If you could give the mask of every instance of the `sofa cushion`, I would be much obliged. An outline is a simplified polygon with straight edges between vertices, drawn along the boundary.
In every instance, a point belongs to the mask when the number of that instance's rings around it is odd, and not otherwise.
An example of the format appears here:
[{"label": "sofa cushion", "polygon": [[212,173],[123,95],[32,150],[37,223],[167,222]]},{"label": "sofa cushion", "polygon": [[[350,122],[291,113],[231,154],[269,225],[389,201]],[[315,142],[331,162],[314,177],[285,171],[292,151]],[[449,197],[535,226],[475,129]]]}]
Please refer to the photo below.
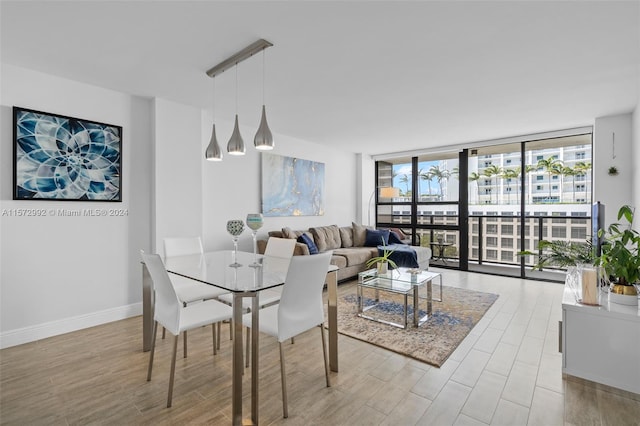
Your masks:
[{"label": "sofa cushion", "polygon": [[379,245],[389,245],[389,237],[390,231],[386,230],[371,230],[367,229],[366,232],[365,243],[364,245],[368,247],[376,247]]},{"label": "sofa cushion", "polygon": [[341,269],[343,269],[347,267],[347,260],[344,256],[336,255],[335,256],[335,251],[331,258],[330,264],[334,265]]},{"label": "sofa cushion", "polygon": [[377,248],[365,247],[353,247],[344,249],[346,248],[335,249],[333,252],[334,256],[343,256],[346,260],[346,266],[350,266],[363,264],[373,257],[378,255]]},{"label": "sofa cushion", "polygon": [[353,247],[353,227],[349,226],[345,227],[339,227],[341,242],[341,246],[342,248],[346,248]]},{"label": "sofa cushion", "polygon": [[310,228],[310,231],[313,236],[314,241],[318,248],[319,252],[324,252],[328,250],[336,249],[341,247],[341,242],[339,229],[337,225],[329,225],[331,226],[317,227]]},{"label": "sofa cushion", "polygon": [[297,238],[297,242],[305,244],[308,248],[309,250],[309,254],[313,255],[318,253],[318,249],[312,238],[307,235],[307,234],[303,233]]},{"label": "sofa cushion", "polygon": [[373,228],[366,226],[357,224],[352,222],[353,234],[353,247],[363,247],[365,243],[366,237],[366,230]]},{"label": "sofa cushion", "polygon": [[293,239],[297,239],[299,235],[289,227],[286,227],[282,228],[282,234],[284,238]]},{"label": "sofa cushion", "polygon": [[310,255],[309,248],[306,244],[297,242],[294,248],[294,256],[303,255]]},{"label": "sofa cushion", "polygon": [[285,237],[282,231],[269,231],[268,234],[269,237],[283,238],[287,238],[289,237]]}]

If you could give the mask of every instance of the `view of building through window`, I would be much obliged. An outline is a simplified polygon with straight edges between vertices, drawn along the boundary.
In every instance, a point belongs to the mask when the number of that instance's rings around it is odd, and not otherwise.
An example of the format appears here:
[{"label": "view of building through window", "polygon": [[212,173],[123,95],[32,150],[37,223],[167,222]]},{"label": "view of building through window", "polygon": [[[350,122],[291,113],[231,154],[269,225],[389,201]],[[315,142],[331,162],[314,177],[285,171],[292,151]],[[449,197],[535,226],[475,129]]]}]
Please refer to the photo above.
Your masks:
[{"label": "view of building through window", "polygon": [[[484,147],[468,151],[467,175],[461,179],[467,186],[467,197],[463,200],[459,199],[461,180],[458,153],[377,162],[378,188],[394,187],[398,196],[390,198],[378,197],[376,222],[380,226],[400,226],[409,234],[415,234],[415,244],[430,246],[434,252],[433,263],[457,268],[461,250],[467,250],[468,269],[473,270],[489,266],[510,268],[510,272],[501,269],[500,273],[520,275],[521,250],[536,251],[539,239],[561,240],[584,242],[590,237],[591,194],[592,186],[591,159],[591,133],[559,138]],[[524,260],[528,270],[523,273],[527,276],[534,274],[529,270],[536,261],[535,256],[526,256]],[[460,209],[468,214],[468,226],[460,223]],[[460,232],[467,232],[467,247],[461,247]]]}]

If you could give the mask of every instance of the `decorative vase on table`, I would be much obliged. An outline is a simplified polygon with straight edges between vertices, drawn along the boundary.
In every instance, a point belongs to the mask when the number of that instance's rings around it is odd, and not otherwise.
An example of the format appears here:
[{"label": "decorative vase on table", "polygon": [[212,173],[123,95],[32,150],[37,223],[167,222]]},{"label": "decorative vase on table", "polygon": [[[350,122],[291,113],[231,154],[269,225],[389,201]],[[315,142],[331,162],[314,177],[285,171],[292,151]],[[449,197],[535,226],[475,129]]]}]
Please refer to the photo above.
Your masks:
[{"label": "decorative vase on table", "polygon": [[233,256],[233,262],[229,266],[237,268],[243,266],[237,262],[237,253],[238,239],[244,230],[244,222],[241,220],[228,220],[226,227],[227,231],[232,237],[234,245]]},{"label": "decorative vase on table", "polygon": [[259,213],[247,214],[246,222],[247,226],[251,229],[253,240],[254,262],[248,266],[253,267],[260,267],[261,265],[257,260],[257,242],[256,238],[258,229],[260,229],[263,225],[263,215]]}]

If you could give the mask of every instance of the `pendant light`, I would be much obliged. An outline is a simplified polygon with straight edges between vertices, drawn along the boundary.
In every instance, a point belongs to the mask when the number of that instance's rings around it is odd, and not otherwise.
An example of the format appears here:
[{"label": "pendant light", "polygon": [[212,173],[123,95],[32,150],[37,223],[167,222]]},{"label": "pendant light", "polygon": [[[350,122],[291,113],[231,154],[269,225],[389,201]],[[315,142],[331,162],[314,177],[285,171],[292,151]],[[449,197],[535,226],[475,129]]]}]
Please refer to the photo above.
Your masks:
[{"label": "pendant light", "polygon": [[238,67],[236,62],[236,107],[235,122],[233,131],[230,139],[227,145],[227,150],[230,155],[240,156],[245,154],[245,149],[244,142],[241,135],[239,130],[238,117]]},{"label": "pendant light", "polygon": [[215,79],[213,79],[213,122],[212,133],[211,138],[206,150],[205,155],[206,160],[211,161],[222,161],[223,155],[220,147],[218,143],[216,135],[215,122]]},{"label": "pendant light", "polygon": [[254,138],[254,145],[257,150],[272,150],[274,147],[273,137],[268,125],[266,117],[265,100],[265,49],[262,50],[263,58],[263,69],[262,96],[263,100],[261,120],[259,126],[258,130]]},{"label": "pendant light", "polygon": [[[260,124],[254,140],[254,144],[257,150],[268,150],[273,149],[273,137],[266,120],[265,97],[265,60],[264,49],[274,45],[268,41],[263,39],[259,39],[218,64],[206,72],[207,76],[213,79],[219,74],[235,66],[236,72],[236,110],[234,128],[230,139],[227,145],[227,150],[230,155],[240,156],[245,154],[245,147],[244,142],[240,133],[238,119],[238,64],[261,51],[263,52],[263,99],[262,116]],[[221,161],[223,156],[217,140],[214,123],[210,142],[206,150],[205,159],[212,161]],[[214,112],[214,122],[215,120],[215,110]]]}]

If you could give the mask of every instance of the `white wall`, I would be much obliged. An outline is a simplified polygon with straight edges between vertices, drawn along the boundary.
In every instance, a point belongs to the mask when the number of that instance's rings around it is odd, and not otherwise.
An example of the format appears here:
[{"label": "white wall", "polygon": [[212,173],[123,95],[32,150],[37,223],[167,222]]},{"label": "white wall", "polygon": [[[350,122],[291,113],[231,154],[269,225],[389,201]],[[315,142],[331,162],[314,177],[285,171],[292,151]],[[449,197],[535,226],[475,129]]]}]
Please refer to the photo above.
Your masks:
[{"label": "white wall", "polygon": [[[2,63],[0,117],[1,127],[0,208],[5,214],[0,217],[2,238],[0,248],[0,348],[130,316],[140,312],[139,248],[148,248],[150,239],[149,214],[151,160],[147,154],[151,147],[149,101],[108,90],[8,65]],[[13,105],[119,125],[123,127],[122,173],[123,181],[123,203],[40,201],[12,201],[12,109]],[[57,209],[80,210],[88,208],[122,209],[127,215],[116,217],[71,217],[58,215]],[[45,217],[12,216],[16,209],[45,209],[48,213]]]},{"label": "white wall", "polygon": [[157,253],[163,253],[163,239],[167,237],[188,236],[202,236],[202,207],[201,188],[202,184],[201,173],[203,158],[200,151],[201,139],[201,110],[192,107],[161,99],[154,99],[154,130],[155,138],[154,188],[155,202],[153,206],[153,213],[154,232],[152,236],[152,243]]},{"label": "white wall", "polygon": [[[640,165],[640,70],[638,74],[637,96],[638,102],[632,116],[632,164],[636,166],[633,169],[633,181],[632,185],[633,191],[633,205],[638,208],[640,205],[640,167],[637,166]],[[633,226],[640,231],[640,220],[635,220]],[[640,218],[640,208],[638,217]]]},{"label": "white wall", "polygon": [[[633,204],[633,194],[634,164],[632,156],[632,114],[623,114],[596,118],[594,125],[594,149],[593,162],[594,202],[599,201],[605,205],[605,226],[617,221],[617,211],[624,204]],[[608,170],[610,166],[616,166],[619,172],[618,176],[608,176]],[[613,142],[615,132],[615,145]]]}]

